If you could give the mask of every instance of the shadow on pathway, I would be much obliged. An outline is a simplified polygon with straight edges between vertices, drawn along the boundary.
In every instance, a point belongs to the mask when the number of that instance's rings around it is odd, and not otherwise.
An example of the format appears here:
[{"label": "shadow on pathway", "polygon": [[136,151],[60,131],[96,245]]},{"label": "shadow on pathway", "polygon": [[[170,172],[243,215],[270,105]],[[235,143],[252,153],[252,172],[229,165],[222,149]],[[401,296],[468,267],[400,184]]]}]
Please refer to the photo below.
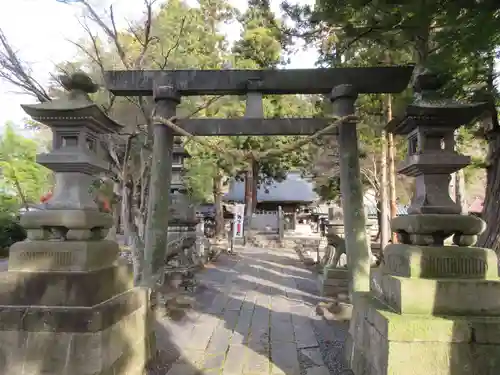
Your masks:
[{"label": "shadow on pathway", "polygon": [[197,276],[201,283],[195,294],[196,303],[193,309],[188,310],[176,321],[167,318],[159,319],[159,325],[172,339],[179,358],[167,374],[172,375],[189,374],[183,364],[191,366],[190,371],[206,374],[233,374],[339,375],[345,368],[342,355],[348,324],[339,322],[328,323],[315,314],[315,306],[320,300],[314,274],[302,267],[295,253],[286,250],[272,251],[251,248],[242,250],[235,257],[221,256],[216,264],[210,265]]}]

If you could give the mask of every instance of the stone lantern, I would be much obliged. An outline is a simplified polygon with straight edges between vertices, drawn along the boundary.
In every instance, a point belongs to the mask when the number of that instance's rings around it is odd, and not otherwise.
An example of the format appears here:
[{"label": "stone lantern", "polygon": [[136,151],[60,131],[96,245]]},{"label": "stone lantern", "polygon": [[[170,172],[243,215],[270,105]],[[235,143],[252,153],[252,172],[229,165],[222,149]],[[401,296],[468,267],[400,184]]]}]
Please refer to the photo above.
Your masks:
[{"label": "stone lantern", "polygon": [[104,114],[97,105],[89,99],[88,93],[95,93],[98,87],[87,76],[77,73],[71,79],[66,77],[60,79],[64,87],[69,92],[66,98],[39,104],[22,106],[25,112],[35,120],[49,126],[53,132],[52,152],[37,155],[37,162],[54,171],[56,180],[52,198],[47,203],[48,208],[66,208],[90,210],[97,210],[97,206],[89,192],[90,186],[98,174],[109,170],[109,164],[104,161],[104,151],[99,140],[99,135],[118,132],[122,127]]},{"label": "stone lantern", "polygon": [[196,207],[188,200],[187,191],[183,180],[184,166],[184,160],[190,156],[183,146],[180,137],[175,137],[172,158],[171,200],[168,232],[169,232],[168,242],[170,243],[174,240],[184,238],[178,245],[185,249],[194,246],[196,239],[196,227],[199,221],[196,215]]},{"label": "stone lantern", "polygon": [[89,94],[97,91],[97,86],[84,73],[76,73],[69,77],[62,77],[63,86],[68,92],[58,99],[45,103],[23,106],[24,110],[36,120],[51,127],[54,135],[53,151],[38,156],[38,162],[54,171],[56,183],[52,197],[47,203],[45,210],[29,211],[22,216],[21,223],[28,232],[28,240],[15,243],[9,252],[9,269],[2,281],[8,284],[1,286],[0,305],[3,321],[12,323],[0,329],[0,341],[9,345],[0,347],[0,358],[6,359],[0,366],[5,374],[97,374],[136,375],[143,374],[146,362],[151,358],[154,342],[154,335],[150,321],[148,288],[133,287],[133,278],[126,265],[118,263],[119,247],[116,242],[104,239],[113,219],[107,214],[99,211],[91,193],[91,187],[96,175],[108,169],[99,140],[99,135],[118,131],[122,127],[109,118],[89,99]]},{"label": "stone lantern", "polygon": [[470,164],[470,157],[461,155],[455,151],[455,144],[454,131],[463,124],[468,124],[484,110],[484,106],[480,104],[464,104],[448,100],[435,99],[437,90],[440,83],[438,77],[424,74],[416,83],[416,100],[407,107],[405,120],[400,122],[393,122],[391,131],[395,134],[406,135],[408,144],[407,156],[398,169],[398,173],[416,178],[416,193],[408,210],[408,214],[430,214],[434,213],[449,214],[461,214],[460,205],[449,196],[448,189],[451,174]]},{"label": "stone lantern", "polygon": [[474,246],[478,235],[485,229],[485,223],[477,217],[462,214],[459,205],[448,195],[450,175],[469,164],[470,158],[455,152],[453,132],[460,126],[469,124],[487,109],[485,103],[467,104],[439,98],[440,80],[435,75],[425,74],[417,78],[415,87],[416,99],[406,110],[404,116],[394,119],[386,128],[396,134],[405,135],[408,140],[408,154],[398,172],[416,178],[416,193],[407,214],[394,218],[391,223],[392,230],[398,234],[399,244],[388,245],[384,251],[384,261],[380,268],[372,271],[370,291],[355,301],[346,353],[349,353],[348,363],[356,375],[371,373],[383,375],[404,373],[411,369],[412,375],[445,374],[496,374],[500,372],[500,341],[492,336],[500,323],[500,279],[498,275],[498,258],[493,250]]},{"label": "stone lantern", "polygon": [[172,169],[171,192],[176,193],[186,194],[186,188],[183,181],[184,167],[184,163],[185,159],[190,157],[190,155],[183,146],[181,138],[176,136],[174,140],[174,146],[172,154]]}]

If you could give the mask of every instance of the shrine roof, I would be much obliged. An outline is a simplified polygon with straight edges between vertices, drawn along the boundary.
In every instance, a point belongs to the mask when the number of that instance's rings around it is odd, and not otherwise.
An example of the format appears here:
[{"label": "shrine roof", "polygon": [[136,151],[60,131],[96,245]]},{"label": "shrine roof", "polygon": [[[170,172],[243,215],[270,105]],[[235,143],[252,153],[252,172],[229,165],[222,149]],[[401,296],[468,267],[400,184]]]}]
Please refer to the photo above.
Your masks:
[{"label": "shrine roof", "polygon": [[[311,203],[315,201],[319,198],[313,189],[313,184],[300,176],[300,173],[296,172],[290,172],[285,180],[281,182],[274,182],[269,185],[261,186],[257,192],[257,201],[260,203],[264,202],[303,203]],[[224,195],[223,201],[244,202],[245,192],[245,185],[244,181],[232,181],[230,185],[228,193]]]}]

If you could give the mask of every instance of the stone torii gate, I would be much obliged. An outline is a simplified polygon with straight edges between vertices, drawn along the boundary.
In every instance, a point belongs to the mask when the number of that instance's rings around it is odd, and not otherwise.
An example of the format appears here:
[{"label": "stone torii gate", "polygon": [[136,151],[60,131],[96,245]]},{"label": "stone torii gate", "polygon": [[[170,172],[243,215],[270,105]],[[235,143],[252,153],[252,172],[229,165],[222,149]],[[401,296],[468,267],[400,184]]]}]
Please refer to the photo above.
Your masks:
[{"label": "stone torii gate", "polygon": [[[342,117],[354,114],[355,104],[358,94],[399,93],[406,88],[413,71],[413,66],[377,67],[280,70],[182,70],[160,71],[109,71],[105,73],[106,88],[116,96],[153,96],[156,103],[156,115],[169,119],[176,115],[176,109],[183,96],[216,95],[247,95],[247,104],[255,95],[288,94],[328,94],[333,105],[333,114]],[[364,210],[362,200],[356,126],[351,122],[343,122],[333,133],[339,137],[342,203],[344,212],[349,274],[351,291],[369,291],[370,253],[366,239]],[[331,119],[292,118],[280,119],[263,119],[261,113],[249,113],[248,103],[245,119],[194,119],[178,120],[177,125],[195,136],[266,135],[311,135],[326,127]],[[170,186],[174,130],[162,124],[155,124],[153,154],[160,155],[166,162],[153,161],[151,175],[150,202],[156,201],[156,197],[160,197],[162,207],[149,207],[155,222],[167,229],[169,219],[165,214],[168,210],[168,194]],[[146,247],[154,252],[145,255],[145,267],[151,267],[154,260],[163,254],[167,240],[167,231],[147,230]],[[150,269],[145,272],[146,276],[153,274],[156,270]]]}]

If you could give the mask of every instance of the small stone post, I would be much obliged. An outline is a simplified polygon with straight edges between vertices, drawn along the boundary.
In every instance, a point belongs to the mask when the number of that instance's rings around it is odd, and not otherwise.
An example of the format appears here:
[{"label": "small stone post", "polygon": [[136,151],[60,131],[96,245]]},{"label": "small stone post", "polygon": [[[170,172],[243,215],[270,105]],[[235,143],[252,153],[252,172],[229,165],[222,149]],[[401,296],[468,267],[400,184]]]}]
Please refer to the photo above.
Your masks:
[{"label": "small stone post", "polygon": [[407,215],[394,218],[391,223],[392,230],[397,233],[399,244],[388,245],[384,252],[384,262],[380,268],[372,273],[371,291],[356,300],[346,348],[347,359],[355,375],[383,375],[408,373],[409,369],[412,375],[443,375],[500,374],[500,341],[496,335],[500,322],[500,279],[498,275],[498,256],[490,249],[474,247],[477,237],[485,228],[484,222],[476,217],[461,214],[460,206],[450,198],[448,187],[451,174],[470,164],[470,157],[458,154],[454,146],[454,130],[470,123],[487,108],[482,104],[465,104],[439,98],[441,79],[433,74],[421,74],[415,81],[415,100],[406,110],[404,117],[396,118],[388,124],[388,131],[407,136],[409,153],[397,172],[416,178],[416,191]]},{"label": "small stone post", "polygon": [[[360,173],[356,124],[352,123],[344,123],[339,126],[339,135],[338,139],[340,159],[341,193],[345,230],[349,279],[350,294],[369,290],[369,280],[371,255],[366,236],[366,222],[363,204],[363,192]],[[333,114],[340,117],[354,114],[354,105],[358,95],[353,85],[338,85],[331,91],[331,99],[333,106]]]},{"label": "small stone post", "polygon": [[69,77],[62,77],[61,81],[68,92],[59,99],[39,104],[21,106],[33,119],[51,127],[53,131],[53,150],[37,157],[38,162],[57,173],[53,197],[48,201],[44,210],[26,212],[20,221],[28,232],[28,239],[14,244],[9,251],[9,271],[3,274],[0,287],[0,307],[3,325],[0,329],[0,369],[2,374],[70,374],[74,375],[95,374],[142,375],[147,361],[151,356],[154,345],[154,337],[149,306],[149,289],[133,287],[133,278],[126,265],[119,262],[119,246],[115,241],[104,240],[113,220],[108,214],[99,211],[91,193],[91,186],[97,175],[108,170],[99,135],[118,131],[122,127],[110,119],[90,99],[88,94],[96,92],[98,87],[84,73],[76,73]]},{"label": "small stone post", "polygon": [[203,263],[208,263],[209,251],[208,241],[206,241],[204,226],[205,224],[202,216],[198,218],[199,219],[198,223],[196,227],[196,252],[198,256],[202,259]]}]

